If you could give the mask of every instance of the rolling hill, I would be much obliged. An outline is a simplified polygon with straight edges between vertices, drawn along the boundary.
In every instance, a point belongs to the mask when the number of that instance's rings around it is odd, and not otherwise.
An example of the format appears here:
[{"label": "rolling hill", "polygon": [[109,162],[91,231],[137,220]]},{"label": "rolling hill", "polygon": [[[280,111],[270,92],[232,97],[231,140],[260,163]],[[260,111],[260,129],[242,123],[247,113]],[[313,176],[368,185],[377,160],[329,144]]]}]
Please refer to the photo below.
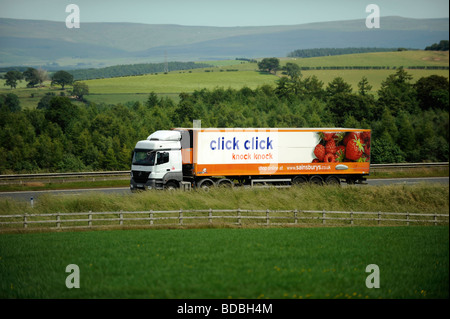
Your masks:
[{"label": "rolling hill", "polygon": [[353,20],[283,26],[242,27],[214,27],[167,25],[157,25],[130,23],[82,23],[80,29],[67,29],[64,22],[58,22],[34,20],[23,20],[0,18],[0,66],[25,65],[42,66],[47,68],[74,67],[95,67],[119,64],[128,64],[150,62],[163,62],[166,56],[169,61],[192,61],[222,59],[241,57],[254,58],[271,56],[284,57],[292,50],[323,47],[401,47],[422,49],[431,44],[449,38],[449,19],[411,19],[399,17],[381,17],[381,29],[366,29],[364,20]]}]

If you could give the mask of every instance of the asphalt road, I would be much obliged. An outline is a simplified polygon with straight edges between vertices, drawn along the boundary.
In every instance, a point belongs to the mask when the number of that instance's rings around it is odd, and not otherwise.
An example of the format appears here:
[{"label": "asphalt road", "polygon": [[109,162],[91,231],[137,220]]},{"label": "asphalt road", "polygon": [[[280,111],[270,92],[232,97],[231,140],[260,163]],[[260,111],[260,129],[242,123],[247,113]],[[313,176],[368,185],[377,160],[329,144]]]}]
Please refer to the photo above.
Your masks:
[{"label": "asphalt road", "polygon": [[[0,192],[0,198],[10,198],[15,200],[30,201],[32,197],[34,203],[44,194],[48,194],[56,196],[60,195],[73,196],[78,196],[83,193],[90,192],[112,193],[118,195],[131,193],[129,187],[123,187],[119,188],[99,188],[87,189],[65,190],[32,191],[8,192]],[[449,184],[449,177],[438,177],[434,178],[413,178],[391,179],[371,179],[367,181],[368,185],[376,186],[394,184],[404,184],[433,183]],[[344,187],[347,184],[343,183]]]}]

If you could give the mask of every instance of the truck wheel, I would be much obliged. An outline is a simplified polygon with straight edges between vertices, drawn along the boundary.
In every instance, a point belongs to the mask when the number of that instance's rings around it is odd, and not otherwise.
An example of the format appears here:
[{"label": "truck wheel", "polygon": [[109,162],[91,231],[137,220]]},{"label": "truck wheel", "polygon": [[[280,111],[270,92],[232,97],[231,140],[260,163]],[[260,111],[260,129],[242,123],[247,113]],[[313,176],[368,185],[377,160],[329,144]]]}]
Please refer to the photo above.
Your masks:
[{"label": "truck wheel", "polygon": [[322,177],[318,175],[315,175],[311,177],[309,181],[312,184],[318,185],[322,185],[323,183],[323,179]]},{"label": "truck wheel", "polygon": [[329,185],[340,185],[340,179],[338,177],[334,176],[328,176],[326,179],[326,183]]},{"label": "truck wheel", "polygon": [[214,182],[210,179],[203,179],[198,183],[197,187],[205,191],[209,191],[213,186],[214,188]]},{"label": "truck wheel", "polygon": [[165,189],[170,191],[175,190],[179,187],[173,182],[169,182],[165,185]]},{"label": "truck wheel", "polygon": [[292,180],[292,184],[296,186],[301,186],[305,184],[306,182],[307,184],[307,178],[304,176],[297,176]]}]

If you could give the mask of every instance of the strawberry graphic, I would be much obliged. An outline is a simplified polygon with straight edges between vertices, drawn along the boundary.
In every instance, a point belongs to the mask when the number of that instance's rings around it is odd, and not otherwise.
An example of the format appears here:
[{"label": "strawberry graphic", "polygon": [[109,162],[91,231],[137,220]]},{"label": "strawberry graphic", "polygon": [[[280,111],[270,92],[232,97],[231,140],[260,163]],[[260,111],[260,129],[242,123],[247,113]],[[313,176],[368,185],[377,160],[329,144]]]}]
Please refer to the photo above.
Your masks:
[{"label": "strawberry graphic", "polygon": [[360,138],[360,133],[358,132],[351,132],[347,134],[343,139],[342,143],[345,145],[347,145],[349,141],[355,138]]},{"label": "strawberry graphic", "polygon": [[323,135],[323,139],[326,141],[330,141],[335,137],[335,133],[329,132],[324,132]]},{"label": "strawberry graphic", "polygon": [[347,141],[347,143],[345,155],[346,158],[353,161],[357,161],[363,155],[364,149],[364,145],[359,138],[355,136],[354,138]]},{"label": "strawberry graphic", "polygon": [[337,148],[334,140],[332,139],[331,139],[326,143],[325,148],[326,153],[328,153],[335,154],[337,150]]},{"label": "strawberry graphic", "polygon": [[366,131],[365,131],[361,133],[361,139],[365,142],[369,141],[370,139],[370,132]]},{"label": "strawberry graphic", "polygon": [[337,148],[337,150],[335,156],[335,161],[338,162],[343,162],[345,158],[345,153],[346,147],[342,145],[339,145]]},{"label": "strawberry graphic", "polygon": [[322,144],[319,144],[315,147],[314,152],[314,153],[318,160],[321,162],[323,161],[326,153],[325,148]]},{"label": "strawberry graphic", "polygon": [[327,163],[331,162],[335,162],[335,156],[333,154],[329,153],[327,153],[324,158],[324,162],[328,162]]},{"label": "strawberry graphic", "polygon": [[370,148],[366,143],[364,146],[364,153],[368,156],[370,156]]}]

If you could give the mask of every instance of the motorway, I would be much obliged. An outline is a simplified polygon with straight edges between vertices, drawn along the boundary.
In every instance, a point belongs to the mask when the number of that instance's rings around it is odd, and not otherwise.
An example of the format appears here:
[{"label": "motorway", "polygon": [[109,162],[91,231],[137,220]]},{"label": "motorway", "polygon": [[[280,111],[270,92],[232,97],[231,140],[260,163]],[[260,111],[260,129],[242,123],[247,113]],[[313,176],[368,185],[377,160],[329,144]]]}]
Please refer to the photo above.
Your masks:
[{"label": "motorway", "polygon": [[[14,200],[29,201],[33,198],[33,203],[35,203],[41,195],[48,194],[56,196],[60,195],[73,196],[77,196],[83,193],[91,192],[111,193],[119,195],[124,194],[130,194],[131,192],[128,187],[122,187],[118,188],[99,188],[85,189],[63,190],[28,191],[4,192],[0,192],[0,198],[9,198]],[[449,185],[449,177],[434,177],[430,178],[412,178],[390,179],[371,179],[367,180],[367,185],[376,186],[395,184],[406,184],[408,185],[422,183],[437,183]],[[342,186],[346,186],[348,184],[343,183]],[[359,185],[364,187],[366,185]]]}]

